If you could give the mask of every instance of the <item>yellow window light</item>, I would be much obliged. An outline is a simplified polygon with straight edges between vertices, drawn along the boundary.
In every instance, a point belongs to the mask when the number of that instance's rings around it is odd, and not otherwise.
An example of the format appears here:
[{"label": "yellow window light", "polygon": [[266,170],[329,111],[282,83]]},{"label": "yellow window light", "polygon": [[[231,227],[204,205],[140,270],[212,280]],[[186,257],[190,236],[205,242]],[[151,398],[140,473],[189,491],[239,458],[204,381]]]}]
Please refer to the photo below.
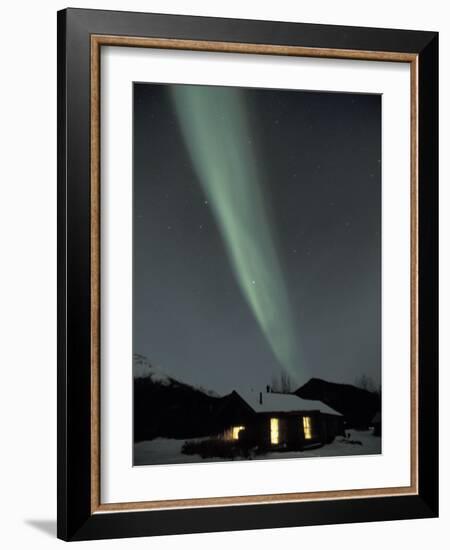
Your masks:
[{"label": "yellow window light", "polygon": [[244,430],[245,430],[245,427],[243,426],[236,426],[232,428],[232,439],[234,440],[238,440],[239,438],[239,433]]},{"label": "yellow window light", "polygon": [[311,418],[309,417],[303,417],[303,427],[304,435],[305,439],[312,439],[312,435]]},{"label": "yellow window light", "polygon": [[271,444],[275,445],[279,444],[279,422],[278,418],[271,418],[270,421],[270,438]]}]

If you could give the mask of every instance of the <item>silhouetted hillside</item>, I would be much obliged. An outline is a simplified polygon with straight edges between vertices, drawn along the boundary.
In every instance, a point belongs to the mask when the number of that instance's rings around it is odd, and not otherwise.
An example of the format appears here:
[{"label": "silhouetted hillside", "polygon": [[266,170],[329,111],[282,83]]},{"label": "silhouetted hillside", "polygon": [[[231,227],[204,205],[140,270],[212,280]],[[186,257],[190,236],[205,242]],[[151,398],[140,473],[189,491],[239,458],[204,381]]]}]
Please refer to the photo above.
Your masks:
[{"label": "silhouetted hillside", "polygon": [[348,384],[341,384],[328,382],[317,378],[313,378],[293,393],[304,399],[312,399],[319,400],[328,405],[343,415],[349,427],[362,428],[367,428],[370,424],[373,417],[381,409],[380,395]]},{"label": "silhouetted hillside", "polygon": [[159,369],[152,366],[144,356],[134,355],[134,441],[150,440],[157,437],[184,438],[200,437],[214,433],[216,428],[212,423],[222,399],[201,388],[197,388],[178,381],[165,374]]},{"label": "silhouetted hillside", "polygon": [[[233,413],[237,414],[235,423],[242,420],[244,412],[239,409],[239,403],[232,405],[230,414],[230,403],[235,402],[236,392],[220,397],[210,391],[178,381],[151,364],[145,357],[135,354],[133,362],[134,386],[134,442],[149,440],[157,437],[174,438],[190,438],[201,437],[215,434],[234,421]],[[380,410],[380,397],[374,393],[351,385],[332,383],[314,378],[293,393],[304,399],[319,400],[344,415],[349,427],[367,428],[375,414]],[[225,410],[227,411],[226,418],[222,418]]]}]

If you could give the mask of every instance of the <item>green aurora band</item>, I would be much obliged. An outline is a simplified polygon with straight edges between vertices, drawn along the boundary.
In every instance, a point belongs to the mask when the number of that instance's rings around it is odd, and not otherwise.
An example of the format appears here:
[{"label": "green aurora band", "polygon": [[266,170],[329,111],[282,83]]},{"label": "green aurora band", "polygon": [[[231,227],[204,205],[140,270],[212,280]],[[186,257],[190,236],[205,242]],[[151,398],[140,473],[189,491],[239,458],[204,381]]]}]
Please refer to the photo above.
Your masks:
[{"label": "green aurora band", "polygon": [[277,361],[296,383],[304,381],[306,372],[299,373],[300,358],[298,340],[293,328],[295,324],[289,302],[287,288],[277,251],[268,208],[261,182],[243,95],[239,88],[229,88],[186,85],[171,86],[171,92],[183,137],[192,161],[225,243],[235,277]]}]

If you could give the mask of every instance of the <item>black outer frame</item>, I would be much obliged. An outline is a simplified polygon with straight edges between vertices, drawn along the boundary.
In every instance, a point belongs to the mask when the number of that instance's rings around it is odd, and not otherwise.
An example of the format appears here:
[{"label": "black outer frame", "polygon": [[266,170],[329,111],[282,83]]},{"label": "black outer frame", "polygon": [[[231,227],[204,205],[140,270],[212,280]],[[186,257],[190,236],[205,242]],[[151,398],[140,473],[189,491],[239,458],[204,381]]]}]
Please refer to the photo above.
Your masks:
[{"label": "black outer frame", "polygon": [[[58,423],[58,511],[57,536],[64,540],[78,540],[234,530],[437,517],[438,507],[438,33],[429,32],[321,25],[77,9],[70,8],[58,12]],[[98,34],[283,45],[322,48],[411,53],[419,55],[419,100],[418,104],[419,156],[419,367],[418,371],[419,401],[419,495],[283,503],[91,514],[91,492],[90,401],[91,397],[90,346],[90,34]]]}]

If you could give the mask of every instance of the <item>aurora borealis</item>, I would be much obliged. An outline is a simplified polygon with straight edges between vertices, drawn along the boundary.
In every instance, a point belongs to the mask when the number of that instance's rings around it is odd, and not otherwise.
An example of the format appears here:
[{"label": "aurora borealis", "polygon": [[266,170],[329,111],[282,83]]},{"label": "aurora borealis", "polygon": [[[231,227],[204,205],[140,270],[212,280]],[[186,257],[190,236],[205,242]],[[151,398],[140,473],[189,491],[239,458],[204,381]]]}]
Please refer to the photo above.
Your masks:
[{"label": "aurora borealis", "polygon": [[173,99],[186,146],[189,151],[196,173],[212,209],[223,239],[234,273],[242,292],[276,359],[296,383],[306,379],[306,368],[301,363],[299,336],[294,333],[294,322],[284,276],[278,255],[274,225],[270,215],[270,209],[264,193],[262,166],[247,118],[245,98],[239,88],[216,88],[200,86],[176,86],[171,89]]},{"label": "aurora borealis", "polygon": [[133,352],[143,355],[174,378],[225,394],[236,388],[262,390],[274,377],[286,372],[299,386],[312,377],[351,384],[364,373],[378,384],[381,380],[381,99],[378,95],[143,83],[133,84]]}]

